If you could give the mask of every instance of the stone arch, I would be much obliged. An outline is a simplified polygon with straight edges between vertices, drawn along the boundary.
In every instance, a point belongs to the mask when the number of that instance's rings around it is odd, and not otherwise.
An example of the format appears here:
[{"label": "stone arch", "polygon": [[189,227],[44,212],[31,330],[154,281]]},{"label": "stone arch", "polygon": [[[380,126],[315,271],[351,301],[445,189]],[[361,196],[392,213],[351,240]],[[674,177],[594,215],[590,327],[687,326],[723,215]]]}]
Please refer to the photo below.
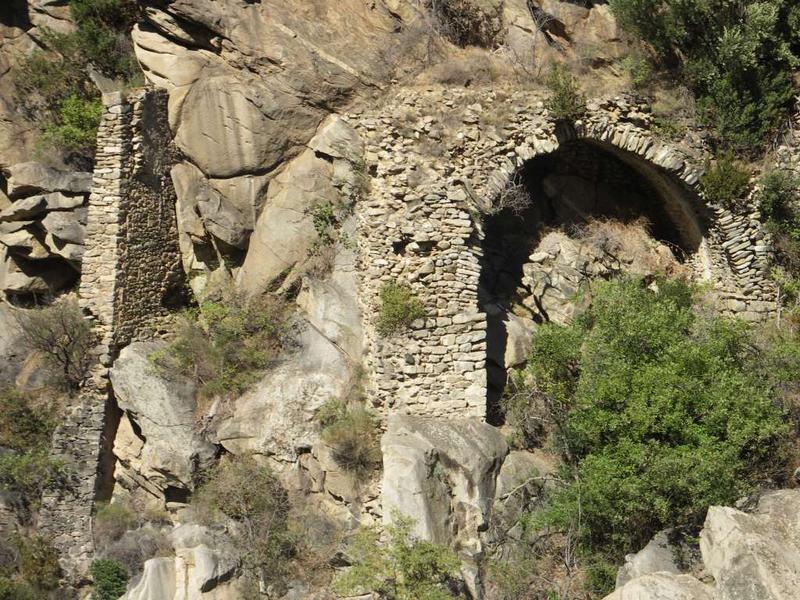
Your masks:
[{"label": "stone arch", "polygon": [[[514,235],[513,227],[492,209],[513,184],[521,184],[534,203],[527,216],[513,215],[523,222],[527,219],[538,220],[538,228],[567,225],[566,214],[572,212],[576,219],[592,217],[622,218],[630,211],[646,218],[654,238],[669,245],[678,259],[685,264],[695,279],[707,281],[724,280],[727,287],[741,292],[747,284],[747,278],[763,279],[763,262],[751,268],[740,278],[728,252],[736,234],[743,226],[727,230],[721,224],[740,221],[726,210],[706,203],[699,184],[703,169],[697,160],[632,123],[593,122],[590,118],[574,127],[563,124],[551,128],[546,136],[529,136],[510,153],[500,169],[489,178],[483,200],[476,198],[491,216],[484,217],[482,225],[482,265],[479,289],[479,309],[487,317],[487,418],[494,423],[497,405],[505,383],[507,361],[508,317],[488,288],[492,285],[499,286],[509,302],[521,282],[523,264],[532,248],[523,246],[519,250],[524,256],[505,256],[504,264],[506,281],[490,282],[487,270],[490,263],[492,237]],[[600,192],[595,191],[595,210],[583,215],[581,207],[569,206],[563,211],[551,205],[558,202],[544,193],[547,182],[552,187],[552,173],[565,169],[574,177],[579,169],[602,170],[603,161],[627,174],[622,179],[630,189],[623,194],[619,185],[613,190],[620,194],[619,203],[629,205],[616,207],[603,206]]]}]

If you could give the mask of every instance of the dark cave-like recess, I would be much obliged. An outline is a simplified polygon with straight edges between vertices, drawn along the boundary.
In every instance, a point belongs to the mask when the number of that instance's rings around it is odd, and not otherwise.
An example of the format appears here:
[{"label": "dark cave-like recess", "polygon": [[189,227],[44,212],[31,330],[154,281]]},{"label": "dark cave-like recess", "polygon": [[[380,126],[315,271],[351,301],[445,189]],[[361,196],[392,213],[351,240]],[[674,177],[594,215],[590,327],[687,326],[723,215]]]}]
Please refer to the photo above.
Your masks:
[{"label": "dark cave-like recess", "polygon": [[[669,245],[679,261],[696,252],[705,234],[707,217],[695,192],[669,173],[638,156],[605,143],[588,140],[576,140],[563,143],[555,152],[531,159],[521,166],[511,181],[522,186],[531,206],[518,214],[508,209],[487,217],[484,223],[483,260],[479,289],[479,303],[488,320],[487,351],[488,356],[503,356],[505,348],[505,316],[522,281],[523,267],[546,231],[559,228],[568,233],[575,232],[590,219],[597,218],[631,222],[645,218],[652,237]],[[505,385],[505,368],[489,360],[486,367],[490,370],[487,397],[487,419],[494,425],[503,424],[499,404]]]}]

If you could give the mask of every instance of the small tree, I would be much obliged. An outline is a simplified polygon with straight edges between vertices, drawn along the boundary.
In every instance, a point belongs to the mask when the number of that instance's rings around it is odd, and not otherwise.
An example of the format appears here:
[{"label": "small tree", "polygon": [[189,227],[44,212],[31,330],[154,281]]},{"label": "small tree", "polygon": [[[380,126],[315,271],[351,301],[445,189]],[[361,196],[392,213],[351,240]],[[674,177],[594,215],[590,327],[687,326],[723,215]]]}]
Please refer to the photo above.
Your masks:
[{"label": "small tree", "polygon": [[280,581],[287,572],[294,547],[288,524],[290,506],[287,494],[268,467],[259,464],[252,455],[222,459],[207,481],[197,492],[194,505],[203,521],[216,522],[221,514],[232,521],[231,538],[246,571],[263,585]]},{"label": "small tree", "polygon": [[396,600],[444,600],[456,597],[447,587],[458,571],[459,561],[454,552],[445,546],[417,539],[412,534],[413,520],[396,512],[393,516],[393,524],[387,528],[387,543],[380,545],[378,533],[373,529],[363,529],[351,539],[348,550],[353,565],[336,583],[335,588],[338,593],[351,595],[370,590],[378,593],[381,598]]},{"label": "small tree", "polygon": [[95,586],[94,591],[98,600],[118,600],[126,591],[128,578],[128,574],[122,564],[115,560],[109,559],[98,559],[93,561],[90,567],[90,573],[94,581]]},{"label": "small tree", "polygon": [[551,94],[546,103],[546,107],[554,120],[558,121],[576,121],[586,113],[586,98],[581,92],[575,79],[563,65],[555,64],[552,68],[545,82]]},{"label": "small tree", "polygon": [[88,376],[93,360],[91,352],[97,341],[89,323],[84,317],[75,298],[67,298],[55,302],[48,307],[15,312],[16,320],[21,332],[22,340],[29,349],[40,353],[52,369],[52,375],[56,382],[67,390],[73,392],[80,388]]}]

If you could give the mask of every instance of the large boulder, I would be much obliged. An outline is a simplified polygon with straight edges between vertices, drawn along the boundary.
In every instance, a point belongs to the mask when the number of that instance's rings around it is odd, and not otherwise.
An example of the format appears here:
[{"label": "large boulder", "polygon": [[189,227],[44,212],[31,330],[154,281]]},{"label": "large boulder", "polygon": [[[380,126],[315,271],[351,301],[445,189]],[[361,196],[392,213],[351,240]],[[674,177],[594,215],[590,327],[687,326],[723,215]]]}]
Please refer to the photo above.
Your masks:
[{"label": "large boulder", "polygon": [[664,572],[679,574],[681,570],[676,561],[676,547],[669,541],[668,532],[660,532],[640,551],[634,554],[630,554],[625,557],[625,564],[618,571],[616,583],[616,588],[621,588],[628,582],[639,577],[653,573]]},{"label": "large boulder", "polygon": [[363,144],[354,130],[339,117],[330,117],[321,127],[304,152],[289,164],[270,184],[266,200],[250,243],[247,255],[237,278],[238,287],[251,294],[263,291],[294,267],[308,258],[313,246],[319,239],[314,223],[314,209],[322,205],[341,206],[349,200],[343,197],[340,178],[352,177],[354,165],[363,156]]},{"label": "large boulder", "polygon": [[481,595],[478,562],[484,550],[479,532],[488,527],[497,475],[509,450],[505,440],[497,429],[476,419],[437,419],[396,414],[389,416],[387,430],[381,441],[384,471],[381,498],[384,519],[388,524],[397,512],[414,519],[414,533],[422,539],[456,546],[464,562],[462,572],[474,596]]},{"label": "large boulder", "polygon": [[171,489],[192,490],[197,473],[211,465],[216,457],[216,447],[201,436],[195,427],[196,417],[195,387],[192,382],[178,375],[172,374],[167,377],[159,372],[150,357],[156,352],[165,350],[162,343],[133,343],[123,349],[113,366],[110,376],[117,403],[124,412],[114,444],[114,451],[119,461],[116,476],[127,488],[134,484],[144,486],[152,493],[170,499]]},{"label": "large boulder", "polygon": [[[714,594],[713,588],[688,575],[677,575],[672,573],[660,572],[642,576],[630,581],[621,588],[606,596],[604,600],[719,600]],[[740,600],[763,600],[758,596],[743,596]]]},{"label": "large boulder", "polygon": [[8,168],[6,175],[8,196],[13,199],[37,193],[58,192],[65,192],[73,194],[85,194],[90,191],[92,183],[92,173],[58,170],[36,162],[18,163]]},{"label": "large boulder", "polygon": [[754,599],[765,600],[788,600],[797,598],[800,587],[800,489],[778,491],[763,495],[754,513],[748,514],[730,507],[711,507],[707,514],[700,540],[700,545],[704,563],[708,572],[714,576],[718,590],[718,597],[722,600]]}]

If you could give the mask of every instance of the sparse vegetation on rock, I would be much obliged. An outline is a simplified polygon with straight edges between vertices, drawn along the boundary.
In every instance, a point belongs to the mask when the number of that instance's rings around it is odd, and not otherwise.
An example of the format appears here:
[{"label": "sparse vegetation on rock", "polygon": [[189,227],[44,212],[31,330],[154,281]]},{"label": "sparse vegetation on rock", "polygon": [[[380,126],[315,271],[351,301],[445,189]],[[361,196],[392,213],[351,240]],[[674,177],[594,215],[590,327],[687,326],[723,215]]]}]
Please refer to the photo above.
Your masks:
[{"label": "sparse vegetation on rock", "polygon": [[381,288],[379,294],[381,303],[378,311],[377,328],[380,333],[386,336],[394,334],[410,326],[412,322],[425,316],[425,310],[420,300],[416,297],[408,284],[396,283],[386,283]]},{"label": "sparse vegetation on rock", "polygon": [[332,449],[333,458],[339,466],[351,473],[358,479],[366,479],[380,463],[381,457],[379,442],[379,431],[375,416],[362,407],[350,407],[344,402],[335,399],[325,404],[316,415],[323,428],[320,436]]},{"label": "sparse vegetation on rock", "polygon": [[217,300],[206,300],[197,308],[186,311],[178,326],[176,335],[166,352],[159,353],[152,359],[166,372],[174,368],[184,375],[194,379],[199,384],[201,397],[232,396],[242,393],[251,386],[291,343],[289,305],[280,297],[267,294],[252,298],[228,294]]},{"label": "sparse vegetation on rock", "polygon": [[413,520],[395,513],[392,524],[387,529],[387,540],[385,544],[380,544],[378,532],[372,529],[362,529],[350,541],[346,552],[352,565],[334,584],[339,593],[351,595],[374,591],[380,598],[399,600],[442,600],[455,597],[447,585],[456,575],[459,562],[455,554],[448,547],[415,538],[412,532]]}]

